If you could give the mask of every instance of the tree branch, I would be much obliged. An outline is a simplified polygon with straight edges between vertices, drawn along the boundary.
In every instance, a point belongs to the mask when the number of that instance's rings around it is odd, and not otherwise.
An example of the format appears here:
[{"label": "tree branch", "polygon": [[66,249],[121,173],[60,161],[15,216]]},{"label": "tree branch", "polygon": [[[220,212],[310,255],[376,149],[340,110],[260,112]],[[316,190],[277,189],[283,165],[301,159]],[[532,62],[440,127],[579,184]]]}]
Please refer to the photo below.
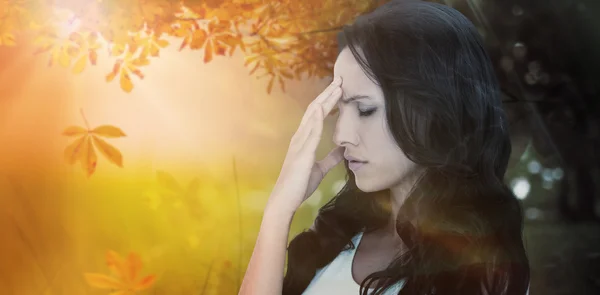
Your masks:
[{"label": "tree branch", "polygon": [[315,30],[306,32],[302,32],[299,34],[311,34],[324,33],[338,31],[342,30],[344,26],[339,26],[335,27],[318,30]]}]

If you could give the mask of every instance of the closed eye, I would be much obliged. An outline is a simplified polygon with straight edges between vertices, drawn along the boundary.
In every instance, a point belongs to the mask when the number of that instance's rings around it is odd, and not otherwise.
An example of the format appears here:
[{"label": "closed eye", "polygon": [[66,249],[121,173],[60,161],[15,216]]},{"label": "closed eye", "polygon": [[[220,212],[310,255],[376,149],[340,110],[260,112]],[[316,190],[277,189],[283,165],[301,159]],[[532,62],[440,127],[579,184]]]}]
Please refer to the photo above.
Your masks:
[{"label": "closed eye", "polygon": [[372,115],[376,110],[376,108],[367,109],[365,110],[361,110],[359,107],[358,111],[359,109],[359,115],[360,117],[364,117]]}]

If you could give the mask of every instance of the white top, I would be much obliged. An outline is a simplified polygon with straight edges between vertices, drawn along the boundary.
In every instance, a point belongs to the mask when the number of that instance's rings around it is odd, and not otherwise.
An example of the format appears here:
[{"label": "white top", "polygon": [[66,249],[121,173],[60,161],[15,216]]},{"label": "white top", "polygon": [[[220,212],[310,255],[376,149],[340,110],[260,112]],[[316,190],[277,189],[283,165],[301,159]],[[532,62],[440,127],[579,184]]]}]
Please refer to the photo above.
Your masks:
[{"label": "white top", "polygon": [[[355,246],[353,249],[342,251],[334,260],[324,267],[319,269],[309,285],[302,295],[320,295],[324,294],[347,295],[360,295],[360,285],[354,279],[352,273],[352,266],[355,253],[362,238],[363,232],[361,232],[353,237],[352,241]],[[396,295],[404,285],[405,281],[401,280],[386,290],[382,295]],[[529,295],[529,285],[526,294]]]},{"label": "white top", "polygon": [[[324,267],[318,270],[315,276],[307,288],[302,294],[305,295],[337,294],[344,295],[360,295],[360,285],[354,279],[352,273],[352,266],[355,253],[362,238],[363,233],[361,232],[353,237],[352,241],[355,246],[353,249],[342,251],[334,260]],[[405,281],[401,280],[386,290],[382,295],[396,295],[404,285]]]}]

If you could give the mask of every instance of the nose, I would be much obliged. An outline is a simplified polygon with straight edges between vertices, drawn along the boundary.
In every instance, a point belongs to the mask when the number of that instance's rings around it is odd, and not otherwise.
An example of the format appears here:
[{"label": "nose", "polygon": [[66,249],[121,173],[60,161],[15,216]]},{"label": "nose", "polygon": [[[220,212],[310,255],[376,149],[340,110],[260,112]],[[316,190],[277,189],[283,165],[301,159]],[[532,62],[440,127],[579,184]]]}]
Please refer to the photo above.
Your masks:
[{"label": "nose", "polygon": [[334,133],[333,138],[334,143],[338,146],[342,146],[346,147],[347,145],[357,146],[359,142],[359,138],[358,133],[356,129],[356,124],[355,120],[352,120],[349,115],[343,115],[341,111],[340,112],[336,125]]}]

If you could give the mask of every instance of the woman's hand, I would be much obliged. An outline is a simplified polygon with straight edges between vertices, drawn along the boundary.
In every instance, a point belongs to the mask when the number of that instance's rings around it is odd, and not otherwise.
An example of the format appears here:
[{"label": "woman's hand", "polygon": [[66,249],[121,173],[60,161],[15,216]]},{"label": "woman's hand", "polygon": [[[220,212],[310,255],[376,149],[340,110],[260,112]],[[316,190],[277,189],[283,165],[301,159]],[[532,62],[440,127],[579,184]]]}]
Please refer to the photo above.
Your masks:
[{"label": "woman's hand", "polygon": [[321,138],[324,118],[335,106],[342,94],[341,86],[342,82],[341,77],[338,77],[309,105],[302,119],[298,129],[292,138],[278,179],[267,204],[267,210],[271,209],[285,214],[289,213],[293,215],[300,205],[314,192],[329,170],[342,161],[344,148],[336,147],[323,159],[315,162],[316,150]]}]

